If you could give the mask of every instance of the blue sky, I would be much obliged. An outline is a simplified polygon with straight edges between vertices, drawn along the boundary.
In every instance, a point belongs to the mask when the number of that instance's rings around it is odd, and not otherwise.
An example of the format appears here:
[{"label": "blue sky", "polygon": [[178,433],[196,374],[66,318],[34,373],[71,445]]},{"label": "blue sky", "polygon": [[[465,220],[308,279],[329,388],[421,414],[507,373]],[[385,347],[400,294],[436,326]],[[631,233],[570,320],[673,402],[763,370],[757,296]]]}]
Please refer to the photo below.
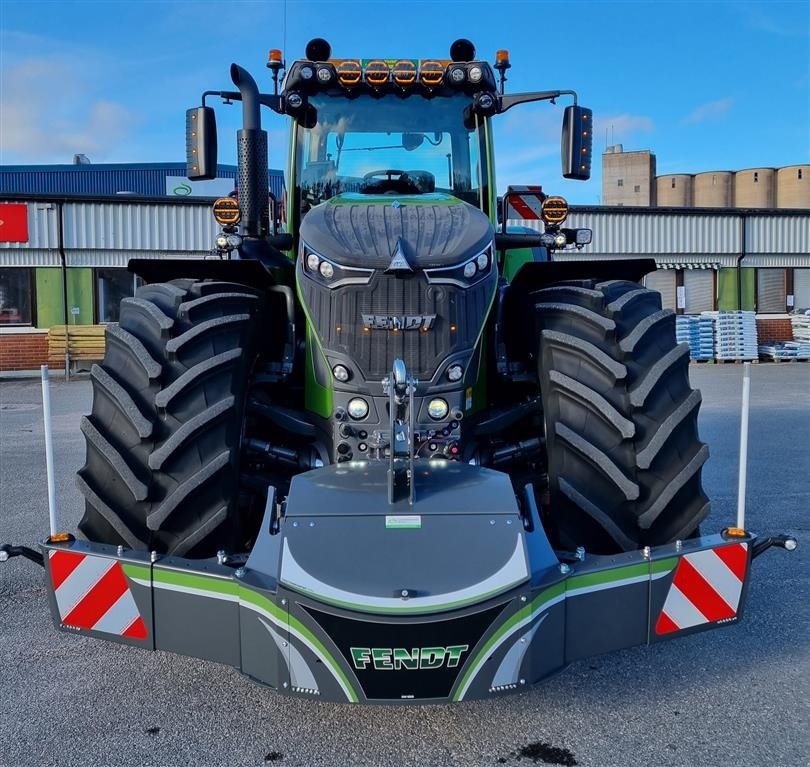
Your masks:
[{"label": "blue sky", "polygon": [[[177,2],[138,1],[58,2],[0,0],[0,164],[70,162],[74,153],[83,152],[96,162],[181,161],[184,157],[184,112],[206,88],[231,88],[227,69],[233,60],[251,70],[265,91],[271,89],[269,74],[264,65],[269,47],[285,47],[288,62],[302,55],[307,40],[318,35],[331,40],[334,57],[441,57],[456,37],[473,39],[482,58],[493,60],[496,49],[509,48],[512,61],[507,90],[575,89],[595,114],[595,169],[590,182],[563,181],[559,170],[559,109],[544,103],[517,108],[497,119],[497,184],[539,183],[581,205],[600,202],[600,156],[606,143],[622,143],[626,150],[650,148],[656,153],[659,173],[776,166],[810,162],[810,2],[489,2],[425,0],[363,2],[324,0]],[[234,162],[238,106],[218,109],[221,162]],[[266,111],[265,126],[271,133],[271,167],[284,167],[286,132],[282,119]]]}]

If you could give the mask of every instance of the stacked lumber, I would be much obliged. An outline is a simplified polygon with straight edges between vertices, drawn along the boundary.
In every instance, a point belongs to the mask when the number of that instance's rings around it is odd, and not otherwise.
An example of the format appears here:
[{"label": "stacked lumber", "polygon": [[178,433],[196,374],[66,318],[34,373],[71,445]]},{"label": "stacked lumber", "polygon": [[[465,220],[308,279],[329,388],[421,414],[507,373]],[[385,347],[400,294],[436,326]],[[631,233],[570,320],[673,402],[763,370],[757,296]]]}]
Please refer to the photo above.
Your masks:
[{"label": "stacked lumber", "polygon": [[105,351],[105,325],[75,325],[67,326],[67,333],[65,325],[55,325],[48,330],[48,357],[52,360],[64,360],[66,341],[68,345],[68,352],[72,361],[102,361]]}]

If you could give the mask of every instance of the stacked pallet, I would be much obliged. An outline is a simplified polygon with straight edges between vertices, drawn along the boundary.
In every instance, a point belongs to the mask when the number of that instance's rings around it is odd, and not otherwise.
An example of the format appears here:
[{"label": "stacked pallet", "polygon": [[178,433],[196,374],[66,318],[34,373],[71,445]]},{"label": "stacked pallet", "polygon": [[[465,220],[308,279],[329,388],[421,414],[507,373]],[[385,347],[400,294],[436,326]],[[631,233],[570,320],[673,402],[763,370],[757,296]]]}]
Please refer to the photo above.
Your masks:
[{"label": "stacked pallet", "polygon": [[759,345],[759,355],[761,359],[772,361],[805,361],[810,360],[810,341],[794,341],[792,342],[776,343]]},{"label": "stacked pallet", "polygon": [[706,361],[714,358],[714,324],[711,318],[699,316],[679,315],[676,319],[676,339],[678,343],[685,342],[689,344],[690,352],[690,359],[698,361]]},{"label": "stacked pallet", "polygon": [[51,327],[48,332],[48,360],[64,362],[66,344],[73,368],[89,369],[93,362],[99,362],[103,359],[105,351],[105,325],[79,325],[71,326],[57,325]]},{"label": "stacked pallet", "polygon": [[792,333],[794,341],[805,342],[810,342],[810,310],[803,312],[797,312],[791,316]]},{"label": "stacked pallet", "polygon": [[737,311],[715,312],[704,312],[701,316],[710,316],[714,323],[715,335],[715,360],[722,361],[757,360],[759,356],[755,315],[754,311]]}]

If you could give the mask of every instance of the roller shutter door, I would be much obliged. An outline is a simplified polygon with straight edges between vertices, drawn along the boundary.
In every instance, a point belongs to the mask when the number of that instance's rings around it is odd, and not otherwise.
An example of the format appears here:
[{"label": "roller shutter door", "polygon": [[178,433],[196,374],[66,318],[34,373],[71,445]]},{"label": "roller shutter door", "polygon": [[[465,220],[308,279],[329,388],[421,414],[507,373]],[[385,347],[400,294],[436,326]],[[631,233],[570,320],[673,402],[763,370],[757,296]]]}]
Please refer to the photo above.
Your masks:
[{"label": "roller shutter door", "polygon": [[685,295],[685,314],[697,314],[701,312],[714,310],[714,272],[710,270],[696,269],[688,269],[683,272]]},{"label": "roller shutter door", "polygon": [[784,313],[786,309],[785,269],[778,269],[762,268],[757,270],[757,313]]},{"label": "roller shutter door", "polygon": [[663,308],[669,308],[674,310],[676,307],[676,274],[674,270],[662,270],[660,269],[647,275],[644,280],[645,286],[650,289],[661,293]]},{"label": "roller shutter door", "polygon": [[810,309],[810,269],[794,269],[794,308],[802,310]]}]

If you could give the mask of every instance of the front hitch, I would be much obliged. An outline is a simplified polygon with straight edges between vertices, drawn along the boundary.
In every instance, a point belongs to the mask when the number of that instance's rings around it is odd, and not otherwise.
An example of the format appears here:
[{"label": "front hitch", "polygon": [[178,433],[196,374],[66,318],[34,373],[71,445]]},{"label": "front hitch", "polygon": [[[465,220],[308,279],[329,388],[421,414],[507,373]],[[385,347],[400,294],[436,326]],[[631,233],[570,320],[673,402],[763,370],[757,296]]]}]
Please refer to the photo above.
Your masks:
[{"label": "front hitch", "polygon": [[42,553],[39,552],[26,546],[14,546],[7,544],[2,544],[0,547],[0,562],[4,562],[14,557],[21,556],[44,568],[44,559]]},{"label": "front hitch", "polygon": [[796,537],[785,534],[770,536],[763,538],[756,538],[752,544],[752,559],[755,559],[770,548],[775,546],[790,551],[794,551],[798,546],[798,541]]}]

